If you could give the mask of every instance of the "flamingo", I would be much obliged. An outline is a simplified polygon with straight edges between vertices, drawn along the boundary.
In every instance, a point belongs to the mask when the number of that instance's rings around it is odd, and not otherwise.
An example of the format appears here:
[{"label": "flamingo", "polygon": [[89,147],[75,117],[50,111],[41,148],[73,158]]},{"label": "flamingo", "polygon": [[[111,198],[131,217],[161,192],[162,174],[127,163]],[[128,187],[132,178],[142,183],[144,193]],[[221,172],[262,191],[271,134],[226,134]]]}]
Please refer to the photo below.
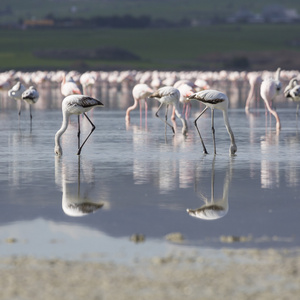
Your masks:
[{"label": "flamingo", "polygon": [[72,78],[72,76],[67,82],[66,79],[65,74],[63,74],[63,77],[61,85],[61,92],[64,97],[66,97],[70,95],[77,94],[81,94],[81,92],[78,86]]},{"label": "flamingo", "polygon": [[127,109],[125,119],[127,121],[131,120],[130,119],[130,112],[136,108],[139,103],[140,107],[140,120],[142,116],[142,114],[140,101],[145,99],[145,118],[147,118],[147,104],[146,100],[153,92],[153,91],[148,85],[143,83],[140,83],[135,85],[132,91],[132,93],[134,100],[134,104]]},{"label": "flamingo", "polygon": [[258,94],[259,88],[262,82],[262,78],[260,74],[256,72],[252,72],[248,74],[248,79],[250,86],[250,88],[246,102],[245,109],[246,112],[250,111],[249,110],[250,102],[256,99],[258,99]]},{"label": "flamingo", "polygon": [[[179,102],[183,104],[183,107],[182,112],[185,117],[185,119],[188,119],[190,114],[191,107],[191,103],[189,98],[188,97],[193,94],[195,93],[195,91],[192,85],[184,83],[180,85],[179,85],[177,89],[178,89],[180,93],[180,97]],[[173,107],[172,118],[172,120],[175,120],[175,107]]]},{"label": "flamingo", "polygon": [[21,114],[22,98],[22,94],[26,89],[26,88],[19,80],[8,92],[8,96],[14,99],[19,101],[19,117]]},{"label": "flamingo", "polygon": [[190,99],[199,101],[206,105],[206,106],[196,119],[194,120],[194,124],[198,132],[203,148],[203,153],[208,154],[201,135],[197,125],[197,121],[208,108],[212,109],[211,110],[211,120],[213,139],[214,149],[214,153],[216,156],[215,128],[214,130],[214,109],[218,109],[222,111],[225,125],[231,140],[231,144],[229,150],[230,155],[234,155],[236,153],[237,149],[233,132],[230,125],[228,117],[228,105],[229,101],[227,95],[219,91],[215,90],[205,90],[195,93],[188,98]]},{"label": "flamingo", "polygon": [[[61,128],[57,132],[55,136],[55,148],[54,150],[55,154],[59,156],[62,155],[62,149],[60,143],[60,139],[63,133],[67,130],[68,124],[69,119],[71,115],[78,115],[78,135],[77,133],[78,141],[78,150],[77,155],[80,155],[82,148],[96,127],[95,126],[87,115],[86,113],[96,106],[104,106],[100,101],[94,98],[84,95],[70,95],[65,97],[62,103],[62,108],[63,120]],[[80,114],[83,114],[85,116],[92,126],[92,128],[88,136],[80,146]]]},{"label": "flamingo", "polygon": [[297,102],[297,106],[296,113],[298,115],[299,108],[300,94],[300,86],[298,83],[297,78],[292,78],[289,83],[287,87],[286,87],[284,91],[284,95],[286,98],[290,98],[293,100],[291,101]]},{"label": "flamingo", "polygon": [[[188,129],[186,120],[183,118],[178,109],[178,105],[180,97],[180,93],[179,90],[171,86],[166,86],[159,89],[148,97],[152,98],[156,98],[160,103],[160,105],[155,115],[159,118],[167,125],[169,125],[175,135],[175,131],[173,126],[169,123],[167,121],[168,106],[171,104],[174,107],[176,116],[180,119],[183,125],[182,132],[183,135],[186,135]],[[161,119],[158,114],[163,105],[166,105],[165,120]]]},{"label": "flamingo", "polygon": [[281,126],[279,117],[277,113],[274,109],[272,109],[270,105],[276,96],[280,93],[282,86],[280,80],[280,73],[281,69],[279,68],[278,68],[275,75],[275,79],[273,78],[268,78],[262,81],[260,89],[260,94],[265,103],[266,107],[271,114],[275,117],[276,121],[276,130],[280,130]]},{"label": "flamingo", "polygon": [[22,93],[22,99],[26,101],[29,105],[30,109],[30,119],[32,119],[32,112],[31,105],[36,103],[39,97],[39,93],[38,92],[34,86],[30,86],[29,88]]}]

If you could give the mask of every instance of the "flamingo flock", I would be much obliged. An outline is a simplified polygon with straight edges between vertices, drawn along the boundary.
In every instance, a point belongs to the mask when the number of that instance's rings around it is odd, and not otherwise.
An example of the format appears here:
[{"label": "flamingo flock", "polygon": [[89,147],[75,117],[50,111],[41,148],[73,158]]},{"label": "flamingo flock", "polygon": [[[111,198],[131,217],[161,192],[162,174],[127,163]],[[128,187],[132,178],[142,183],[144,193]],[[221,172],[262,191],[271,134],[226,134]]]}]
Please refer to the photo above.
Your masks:
[{"label": "flamingo flock", "polygon": [[[140,71],[132,70],[107,72],[103,71],[89,71],[82,73],[75,71],[39,71],[33,72],[9,71],[0,73],[0,91],[6,91],[7,95],[18,102],[18,113],[20,118],[23,101],[29,104],[30,114],[32,120],[32,107],[41,97],[39,92],[45,86],[60,86],[63,120],[62,125],[55,137],[55,153],[60,156],[62,152],[60,138],[67,128],[69,119],[72,114],[78,115],[78,148],[77,154],[80,155],[82,148],[96,127],[86,113],[96,106],[103,106],[103,104],[94,93],[99,85],[116,88],[123,87],[131,89],[133,103],[124,110],[126,123],[130,123],[130,116],[133,110],[139,106],[140,114],[140,120],[142,120],[142,104],[144,104],[145,112],[145,122],[147,122],[148,101],[157,100],[159,104],[154,115],[164,122],[165,128],[170,127],[174,135],[177,131],[173,125],[177,118],[181,121],[182,127],[181,133],[186,137],[188,133],[188,123],[191,116],[191,106],[193,102],[205,106],[201,113],[193,120],[202,145],[204,154],[208,153],[198,127],[197,121],[207,109],[211,108],[211,120],[214,148],[214,154],[216,154],[216,147],[214,121],[214,109],[222,110],[224,122],[230,138],[230,155],[235,155],[237,148],[233,132],[230,126],[228,112],[232,104],[228,92],[231,84],[237,87],[243,86],[248,88],[249,94],[245,98],[245,110],[247,114],[254,109],[253,103],[262,99],[266,109],[275,118],[277,131],[281,130],[281,124],[275,103],[277,98],[282,97],[291,100],[297,104],[297,115],[300,102],[300,73],[295,70],[288,71],[279,68],[275,71],[246,72],[228,71],[223,70],[218,72],[204,71],[177,72],[173,71]],[[79,117],[81,113],[89,121],[92,127],[91,132],[81,145],[80,143],[80,122]],[[168,107],[172,108],[171,116],[172,124],[168,120]],[[165,114],[163,119],[158,113],[165,107]]]}]

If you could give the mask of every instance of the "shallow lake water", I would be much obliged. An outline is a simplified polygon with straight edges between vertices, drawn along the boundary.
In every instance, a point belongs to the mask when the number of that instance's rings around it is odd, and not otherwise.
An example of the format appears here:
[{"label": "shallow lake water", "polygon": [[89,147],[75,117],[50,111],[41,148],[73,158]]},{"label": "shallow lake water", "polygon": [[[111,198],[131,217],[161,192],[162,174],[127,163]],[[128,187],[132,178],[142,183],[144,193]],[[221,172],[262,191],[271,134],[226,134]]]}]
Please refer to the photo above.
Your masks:
[{"label": "shallow lake water", "polygon": [[[96,108],[88,114],[97,127],[83,149],[81,155],[77,157],[77,117],[72,117],[68,128],[62,138],[63,155],[57,158],[54,153],[54,135],[61,125],[62,117],[60,106],[62,98],[58,89],[45,88],[40,99],[33,109],[33,120],[30,126],[29,111],[24,102],[20,119],[17,112],[16,101],[6,98],[5,91],[1,93],[0,125],[1,129],[0,184],[1,192],[0,233],[1,255],[21,254],[39,257],[86,258],[127,261],[141,257],[165,254],[171,251],[189,250],[194,251],[206,251],[224,247],[289,248],[300,246],[300,201],[299,194],[300,172],[300,133],[294,105],[279,103],[277,109],[283,127],[280,132],[276,132],[274,118],[266,115],[263,106],[252,109],[250,114],[246,115],[243,106],[245,98],[238,98],[236,102],[230,104],[229,117],[238,149],[235,157],[228,156],[230,143],[221,112],[216,111],[215,120],[217,155],[213,155],[210,115],[209,110],[197,121],[209,153],[204,155],[193,121],[203,107],[193,104],[192,114],[188,121],[189,131],[185,138],[181,133],[181,122],[176,120],[177,131],[175,137],[154,114],[158,103],[151,104],[146,123],[144,115],[141,122],[138,109],[132,112],[130,124],[125,124],[125,110],[132,102],[131,91],[114,88],[99,89],[97,95],[106,106],[102,108]],[[166,240],[165,235],[177,232],[181,233],[185,239],[180,243],[174,243]],[[145,235],[145,242],[137,244],[129,239],[134,234]],[[82,138],[89,133],[90,124],[82,117]],[[187,209],[197,210],[202,208],[202,219],[188,214]],[[237,241],[229,244],[230,238]]]}]

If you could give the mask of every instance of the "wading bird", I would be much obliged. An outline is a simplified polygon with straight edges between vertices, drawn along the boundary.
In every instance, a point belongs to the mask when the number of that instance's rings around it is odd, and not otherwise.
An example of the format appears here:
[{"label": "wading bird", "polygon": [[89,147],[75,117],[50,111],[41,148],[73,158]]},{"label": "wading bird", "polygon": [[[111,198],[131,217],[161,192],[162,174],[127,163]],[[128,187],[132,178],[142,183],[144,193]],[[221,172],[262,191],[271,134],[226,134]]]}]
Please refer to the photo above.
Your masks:
[{"label": "wading bird", "polygon": [[22,99],[22,94],[26,89],[26,88],[21,82],[17,82],[8,92],[8,96],[20,102],[18,103],[19,109],[19,116],[21,115]]},{"label": "wading bird", "polygon": [[231,128],[228,117],[228,97],[223,93],[219,91],[215,90],[204,90],[194,94],[189,97],[189,99],[199,101],[206,105],[206,106],[200,114],[194,121],[194,124],[198,132],[203,148],[203,153],[208,154],[203,140],[199,129],[197,125],[197,121],[208,108],[212,109],[211,110],[211,121],[213,138],[214,150],[214,154],[216,154],[215,130],[214,127],[214,109],[218,109],[222,111],[225,125],[231,140],[230,150],[229,148],[230,155],[234,155],[237,150],[237,145],[236,147],[234,135]]},{"label": "wading bird", "polygon": [[[68,126],[68,122],[71,115],[78,115],[78,135],[77,133],[78,141],[78,150],[77,155],[80,155],[82,148],[92,133],[95,129],[95,126],[87,115],[86,113],[96,106],[104,106],[100,101],[91,97],[84,95],[72,95],[65,97],[62,103],[62,108],[63,120],[61,128],[57,132],[55,136],[55,147],[54,151],[56,155],[62,155],[62,149],[60,143],[60,139],[62,135],[66,130]],[[89,134],[82,144],[80,146],[80,114],[82,114],[85,116],[92,126],[92,128]]]},{"label": "wading bird", "polygon": [[[168,108],[170,104],[174,107],[176,116],[181,120],[183,126],[182,130],[182,134],[185,136],[188,130],[186,120],[183,118],[178,109],[178,105],[180,97],[180,93],[179,90],[171,86],[166,86],[159,89],[148,97],[157,99],[160,103],[160,105],[155,115],[159,118],[167,125],[171,128],[174,134],[175,134],[175,132],[174,128],[167,120]],[[165,116],[165,120],[159,117],[158,113],[164,104],[166,107]]]},{"label": "wading bird", "polygon": [[276,121],[276,128],[278,131],[281,127],[280,121],[279,117],[277,113],[271,106],[274,99],[280,92],[282,87],[280,80],[280,72],[281,70],[282,69],[278,68],[275,75],[275,78],[268,78],[262,81],[260,89],[260,94],[265,103],[266,107],[271,114],[275,117]]},{"label": "wading bird", "polygon": [[81,94],[81,90],[80,89],[76,83],[73,79],[72,76],[67,82],[66,79],[65,74],[63,74],[63,77],[61,85],[61,92],[64,97],[66,97],[70,95],[77,94]]},{"label": "wading bird", "polygon": [[292,101],[297,102],[297,107],[296,112],[297,116],[299,111],[300,93],[300,86],[296,78],[292,78],[289,83],[287,87],[286,87],[284,91],[284,95],[286,98],[290,98]]},{"label": "wading bird", "polygon": [[127,109],[125,119],[126,121],[130,121],[130,112],[136,108],[139,103],[140,109],[140,122],[142,118],[141,102],[140,104],[141,99],[142,100],[146,100],[144,102],[145,110],[145,119],[147,119],[147,104],[146,99],[153,93],[153,90],[146,84],[140,83],[135,85],[132,91],[133,99],[134,97],[134,104]]},{"label": "wading bird", "polygon": [[38,92],[34,86],[30,86],[29,88],[22,93],[22,99],[26,101],[29,105],[30,109],[30,119],[32,119],[32,110],[31,105],[36,103],[39,97],[39,93]]}]

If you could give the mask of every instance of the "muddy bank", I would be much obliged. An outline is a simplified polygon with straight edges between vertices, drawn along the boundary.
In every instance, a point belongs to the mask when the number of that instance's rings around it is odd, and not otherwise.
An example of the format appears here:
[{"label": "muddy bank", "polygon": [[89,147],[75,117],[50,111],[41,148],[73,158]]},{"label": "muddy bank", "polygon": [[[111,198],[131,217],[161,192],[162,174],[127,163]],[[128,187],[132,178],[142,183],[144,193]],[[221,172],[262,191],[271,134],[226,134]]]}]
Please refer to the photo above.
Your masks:
[{"label": "muddy bank", "polygon": [[183,252],[166,256],[159,256],[141,260],[137,258],[133,263],[125,265],[108,262],[95,262],[86,257],[79,261],[73,261],[37,259],[29,257],[16,257],[0,258],[1,269],[0,278],[1,299],[107,299],[201,299],[295,299],[299,299],[300,289],[300,249],[290,250],[260,250],[254,249],[240,250],[224,249],[216,251],[211,255],[192,254]]}]

